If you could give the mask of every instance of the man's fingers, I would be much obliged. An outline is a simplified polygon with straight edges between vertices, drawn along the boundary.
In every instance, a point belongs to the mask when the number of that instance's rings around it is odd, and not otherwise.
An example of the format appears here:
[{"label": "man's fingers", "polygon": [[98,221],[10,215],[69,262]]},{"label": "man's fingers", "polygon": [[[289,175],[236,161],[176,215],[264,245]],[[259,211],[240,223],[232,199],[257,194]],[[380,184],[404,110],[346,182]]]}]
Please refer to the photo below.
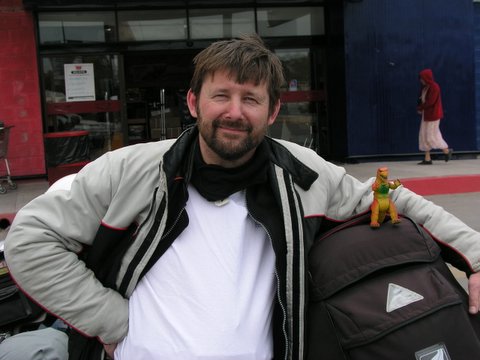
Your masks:
[{"label": "man's fingers", "polygon": [[471,275],[468,282],[469,302],[469,313],[472,314],[476,314],[479,312],[480,304],[480,273],[476,273],[472,275]]},{"label": "man's fingers", "polygon": [[117,344],[116,343],[114,344],[104,344],[104,348],[107,354],[109,359],[114,359],[114,352],[116,348]]}]

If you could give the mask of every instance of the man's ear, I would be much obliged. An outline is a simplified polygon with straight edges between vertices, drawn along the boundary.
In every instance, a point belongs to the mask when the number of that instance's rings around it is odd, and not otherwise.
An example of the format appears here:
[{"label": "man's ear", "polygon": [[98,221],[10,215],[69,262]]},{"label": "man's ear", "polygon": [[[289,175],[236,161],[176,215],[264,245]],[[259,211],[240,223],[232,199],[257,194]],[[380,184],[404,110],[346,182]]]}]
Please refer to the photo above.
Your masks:
[{"label": "man's ear", "polygon": [[193,93],[191,89],[189,89],[187,95],[187,103],[190,113],[193,117],[197,118],[197,96]]},{"label": "man's ear", "polygon": [[275,121],[277,117],[280,110],[281,105],[280,98],[275,105],[273,110],[269,117],[268,121],[268,125],[272,125]]}]

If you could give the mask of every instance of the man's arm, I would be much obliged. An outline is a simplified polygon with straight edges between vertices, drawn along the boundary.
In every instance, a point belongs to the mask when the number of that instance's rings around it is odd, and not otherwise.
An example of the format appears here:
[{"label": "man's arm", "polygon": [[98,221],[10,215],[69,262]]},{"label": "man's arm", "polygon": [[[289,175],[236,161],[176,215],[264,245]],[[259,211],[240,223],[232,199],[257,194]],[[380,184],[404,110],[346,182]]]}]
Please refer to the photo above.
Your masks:
[{"label": "man's arm", "polygon": [[438,241],[446,244],[460,254],[465,262],[466,269],[459,269],[468,273],[472,273],[469,278],[468,286],[469,294],[469,312],[473,314],[478,312],[480,307],[480,233],[469,227],[459,219],[439,206],[421,196],[415,194],[403,186],[398,189],[393,191],[393,198],[400,212],[410,217],[415,221],[420,224]]},{"label": "man's arm", "polygon": [[78,256],[84,245],[89,245],[94,237],[108,206],[112,192],[109,179],[108,165],[104,159],[92,166],[88,166],[77,175],[70,191],[60,190],[45,194],[35,199],[18,212],[7,237],[5,245],[6,258],[11,274],[23,290],[43,307],[66,322],[85,335],[99,338],[103,343],[113,343],[123,338],[128,330],[128,301],[115,291],[104,287],[98,280],[93,273]]},{"label": "man's arm", "polygon": [[[466,268],[460,270],[471,274],[469,278],[469,300],[471,313],[477,313],[480,309],[480,233],[469,227],[459,219],[434,203],[400,185],[397,189],[391,191],[391,195],[399,213],[406,215],[422,226],[439,241],[454,249],[456,253],[461,254]],[[372,197],[369,184],[373,184],[375,177],[364,183],[344,173],[342,178],[337,186],[327,215],[332,218],[338,218],[343,219],[362,212],[367,211]]]}]

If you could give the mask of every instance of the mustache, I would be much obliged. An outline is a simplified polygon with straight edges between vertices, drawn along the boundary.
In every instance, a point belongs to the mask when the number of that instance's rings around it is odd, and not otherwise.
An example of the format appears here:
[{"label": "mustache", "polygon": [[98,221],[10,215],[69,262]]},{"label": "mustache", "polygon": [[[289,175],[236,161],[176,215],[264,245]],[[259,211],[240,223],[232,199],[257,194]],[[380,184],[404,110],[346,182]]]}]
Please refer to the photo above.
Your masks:
[{"label": "mustache", "polygon": [[250,132],[252,131],[252,126],[249,124],[241,121],[235,120],[220,119],[216,119],[212,121],[212,124],[213,128],[225,127]]}]

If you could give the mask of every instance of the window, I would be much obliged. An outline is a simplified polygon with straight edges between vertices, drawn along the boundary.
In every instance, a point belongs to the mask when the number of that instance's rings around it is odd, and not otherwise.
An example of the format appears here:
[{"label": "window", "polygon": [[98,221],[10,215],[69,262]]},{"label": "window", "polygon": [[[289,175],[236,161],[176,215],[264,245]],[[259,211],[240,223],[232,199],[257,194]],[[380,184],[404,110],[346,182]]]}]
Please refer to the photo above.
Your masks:
[{"label": "window", "polygon": [[282,105],[276,121],[269,129],[269,134],[273,137],[285,139],[313,149],[317,149],[317,120],[320,116],[319,112],[320,106],[324,101],[323,92],[319,90],[312,90],[311,57],[311,53],[310,49],[279,49],[275,51],[281,60],[285,70],[286,83],[281,94],[281,101]]},{"label": "window", "polygon": [[122,11],[118,12],[119,31],[119,37],[120,41],[140,41],[163,40],[181,40],[187,38],[187,23],[185,10],[142,10],[138,11]]},{"label": "window", "polygon": [[242,34],[255,33],[255,24],[254,11],[249,9],[193,9],[189,11],[190,21],[190,37],[193,39],[206,39],[229,38],[238,36]]},{"label": "window", "polygon": [[257,10],[258,24],[258,32],[260,36],[271,37],[294,36],[302,36],[325,35],[324,10],[322,7],[293,7],[291,8],[261,8]]},{"label": "window", "polygon": [[105,11],[67,12],[39,12],[39,36],[41,45],[58,44],[84,44],[118,42],[140,42],[144,41],[200,39],[226,39],[256,32],[262,37],[306,36],[325,35],[324,7],[261,7],[256,9],[252,8],[190,8],[187,15],[187,9],[162,9]]},{"label": "window", "polygon": [[93,43],[102,43],[115,41],[115,17],[114,12],[109,12],[98,11],[94,12],[81,12],[39,13],[39,35],[41,44],[70,44]]},{"label": "window", "polygon": [[[88,131],[90,157],[94,159],[107,151],[123,146],[122,137],[122,128],[120,114],[119,90],[120,86],[118,55],[70,55],[68,56],[50,56],[42,58],[43,81],[45,90],[46,126],[47,132],[75,131],[82,130]],[[85,101],[67,102],[65,90],[65,64],[92,64],[94,71],[94,82],[96,97],[96,101]]]}]

